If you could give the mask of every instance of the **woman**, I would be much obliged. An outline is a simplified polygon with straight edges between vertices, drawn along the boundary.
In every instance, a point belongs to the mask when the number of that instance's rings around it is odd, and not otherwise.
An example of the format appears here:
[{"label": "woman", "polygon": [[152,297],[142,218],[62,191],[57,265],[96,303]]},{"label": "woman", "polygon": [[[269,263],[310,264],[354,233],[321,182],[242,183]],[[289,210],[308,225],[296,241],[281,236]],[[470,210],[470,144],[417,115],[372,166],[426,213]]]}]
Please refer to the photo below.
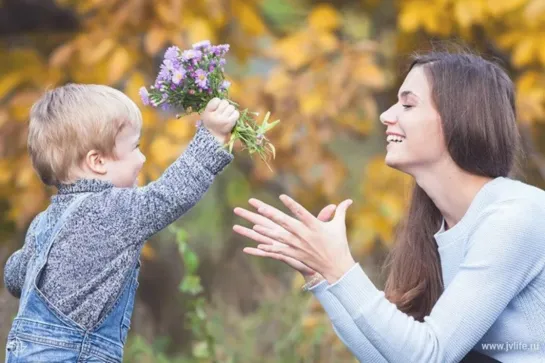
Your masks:
[{"label": "woman", "polygon": [[398,102],[381,115],[380,120],[386,126],[387,152],[385,161],[388,165],[412,176],[415,182],[410,208],[388,260],[389,273],[384,292],[377,289],[351,255],[346,237],[345,214],[352,201],[347,199],[337,206],[327,206],[317,219],[295,201],[284,195],[280,198],[296,219],[256,199],[249,200],[258,214],[238,207],[234,212],[254,224],[253,229],[234,225],[234,231],[258,242],[257,248],[244,248],[248,254],[281,260],[303,273],[307,279],[307,286],[321,301],[338,335],[361,362],[460,362],[471,351],[504,362],[545,362],[545,192],[510,178],[519,149],[520,139],[515,120],[515,96],[512,82],[503,70],[494,64],[474,55],[435,52],[415,58],[398,94]]}]

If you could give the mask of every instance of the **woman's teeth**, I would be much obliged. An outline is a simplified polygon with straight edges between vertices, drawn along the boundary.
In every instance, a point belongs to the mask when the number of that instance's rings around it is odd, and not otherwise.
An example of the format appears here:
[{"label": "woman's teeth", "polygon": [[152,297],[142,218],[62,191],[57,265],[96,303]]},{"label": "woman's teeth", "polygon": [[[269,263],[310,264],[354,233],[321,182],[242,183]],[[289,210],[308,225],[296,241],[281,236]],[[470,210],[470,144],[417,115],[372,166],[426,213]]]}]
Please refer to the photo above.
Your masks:
[{"label": "woman's teeth", "polygon": [[386,140],[388,141],[386,142],[402,142],[404,138],[404,137],[399,136],[395,135],[388,135]]}]

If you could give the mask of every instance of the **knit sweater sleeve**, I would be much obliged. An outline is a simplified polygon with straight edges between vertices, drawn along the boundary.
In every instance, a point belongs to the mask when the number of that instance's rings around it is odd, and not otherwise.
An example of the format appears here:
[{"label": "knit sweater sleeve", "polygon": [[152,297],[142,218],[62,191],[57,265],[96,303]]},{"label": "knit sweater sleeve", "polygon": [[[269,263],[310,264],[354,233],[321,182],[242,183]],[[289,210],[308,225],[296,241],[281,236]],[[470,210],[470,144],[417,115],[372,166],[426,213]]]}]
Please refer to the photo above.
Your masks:
[{"label": "knit sweater sleeve", "polygon": [[27,265],[34,254],[35,249],[34,242],[36,226],[40,216],[39,214],[31,223],[26,234],[25,241],[23,247],[12,254],[7,261],[4,268],[4,284],[11,295],[18,298],[20,297],[26,276]]},{"label": "knit sweater sleeve", "polygon": [[369,341],[363,333],[358,328],[346,310],[332,293],[328,291],[329,284],[325,280],[309,289],[319,301],[324,309],[330,320],[334,330],[339,338],[358,360],[363,363],[388,363],[385,359]]},{"label": "knit sweater sleeve", "polygon": [[171,224],[187,212],[202,198],[213,182],[216,176],[233,160],[233,156],[225,150],[215,138],[204,127],[200,126],[191,142],[181,156],[167,168],[165,172],[155,181],[143,187],[137,188],[113,188],[103,196],[102,206],[102,214],[110,216],[110,226],[113,233],[121,234],[123,239],[128,241],[141,242]]},{"label": "knit sweater sleeve", "polygon": [[357,263],[343,277],[327,289],[338,298],[358,328],[384,357],[388,362],[456,362],[461,360],[480,340],[514,297],[545,268],[545,228],[543,207],[530,201],[514,200],[496,204],[492,210],[484,216],[469,236],[467,253],[457,273],[437,302],[429,315],[422,322],[416,321],[399,310],[384,297],[384,293],[376,288]]}]

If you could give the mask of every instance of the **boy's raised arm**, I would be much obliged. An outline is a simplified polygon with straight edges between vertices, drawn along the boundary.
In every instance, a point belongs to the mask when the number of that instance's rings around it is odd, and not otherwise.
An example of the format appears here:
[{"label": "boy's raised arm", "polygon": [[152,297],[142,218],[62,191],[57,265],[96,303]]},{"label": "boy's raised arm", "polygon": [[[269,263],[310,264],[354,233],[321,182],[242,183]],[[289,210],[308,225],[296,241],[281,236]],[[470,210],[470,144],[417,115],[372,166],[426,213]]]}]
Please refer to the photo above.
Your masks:
[{"label": "boy's raised arm", "polygon": [[117,232],[121,232],[124,237],[129,237],[128,243],[138,243],[156,233],[175,221],[188,211],[200,200],[211,185],[218,174],[232,161],[233,157],[204,126],[199,126],[195,135],[186,149],[178,159],[167,168],[160,178],[144,187],[134,188],[113,188],[108,199],[115,205],[106,202],[104,212],[119,221],[113,221],[114,225],[118,223]]}]

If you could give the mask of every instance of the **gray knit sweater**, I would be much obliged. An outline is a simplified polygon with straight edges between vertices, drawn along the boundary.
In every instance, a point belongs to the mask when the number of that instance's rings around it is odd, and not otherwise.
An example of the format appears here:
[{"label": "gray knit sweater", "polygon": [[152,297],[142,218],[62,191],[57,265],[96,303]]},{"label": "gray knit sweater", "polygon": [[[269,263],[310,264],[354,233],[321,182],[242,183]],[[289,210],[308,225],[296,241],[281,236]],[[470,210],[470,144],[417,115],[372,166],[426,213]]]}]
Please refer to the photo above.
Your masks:
[{"label": "gray knit sweater", "polygon": [[[92,328],[110,308],[139,256],[144,242],[151,236],[178,219],[198,202],[211,185],[215,177],[234,159],[202,125],[185,151],[164,173],[160,178],[144,187],[134,188],[116,188],[111,183],[97,180],[83,179],[71,184],[58,186],[58,194],[53,196],[47,213],[49,229],[53,226],[74,197],[80,193],[92,193],[72,214],[54,242],[39,287],[48,299],[66,315],[85,328]],[[7,261],[4,272],[5,287],[16,297],[20,296],[29,260],[34,258],[34,235],[39,214],[30,225],[23,248],[12,255]]]}]

